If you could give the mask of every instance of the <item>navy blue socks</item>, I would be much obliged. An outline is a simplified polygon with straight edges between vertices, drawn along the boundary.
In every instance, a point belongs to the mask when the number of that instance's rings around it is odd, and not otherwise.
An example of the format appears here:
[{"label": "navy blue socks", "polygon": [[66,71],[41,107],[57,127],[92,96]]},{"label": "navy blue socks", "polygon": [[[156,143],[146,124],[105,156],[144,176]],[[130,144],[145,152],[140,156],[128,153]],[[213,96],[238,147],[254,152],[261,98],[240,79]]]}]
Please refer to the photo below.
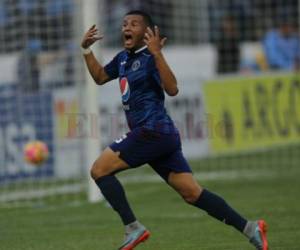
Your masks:
[{"label": "navy blue socks", "polygon": [[243,233],[243,231],[247,223],[247,220],[245,219],[230,207],[223,198],[219,197],[219,196],[204,189],[198,200],[193,205],[205,211],[211,216],[225,223],[234,227],[238,230]]},{"label": "navy blue socks", "polygon": [[103,195],[113,208],[120,216],[122,220],[124,225],[127,225],[136,221],[136,219],[130,207],[126,197],[125,192],[121,184],[114,175],[110,175],[109,176],[105,176],[101,177],[96,180],[95,181],[98,186],[100,189]]},{"label": "navy blue socks", "polygon": [[[210,215],[215,218],[225,223],[234,227],[238,230],[243,233],[244,230],[247,223],[247,220],[240,215],[227,204],[225,200],[220,197],[219,196],[204,189],[199,198],[193,205],[205,211]],[[111,175],[107,176],[101,177],[95,181],[104,196],[113,208],[120,216],[122,220],[124,225],[128,225],[136,221],[136,219],[132,211],[126,198],[125,192],[122,186],[115,176]]]}]

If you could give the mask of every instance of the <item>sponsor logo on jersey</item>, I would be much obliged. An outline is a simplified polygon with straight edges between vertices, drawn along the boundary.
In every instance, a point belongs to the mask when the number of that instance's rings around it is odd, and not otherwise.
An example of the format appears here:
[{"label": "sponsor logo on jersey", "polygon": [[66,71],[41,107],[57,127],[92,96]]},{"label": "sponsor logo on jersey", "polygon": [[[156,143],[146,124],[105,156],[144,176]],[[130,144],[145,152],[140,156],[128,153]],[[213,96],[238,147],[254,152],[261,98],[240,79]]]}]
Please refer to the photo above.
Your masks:
[{"label": "sponsor logo on jersey", "polygon": [[135,71],[139,69],[141,65],[141,64],[140,60],[135,60],[132,65],[132,67],[131,67],[133,71]]},{"label": "sponsor logo on jersey", "polygon": [[119,82],[121,94],[122,96],[122,101],[125,102],[129,100],[130,96],[130,90],[128,81],[126,77],[122,77],[124,78],[121,78],[120,82]]}]

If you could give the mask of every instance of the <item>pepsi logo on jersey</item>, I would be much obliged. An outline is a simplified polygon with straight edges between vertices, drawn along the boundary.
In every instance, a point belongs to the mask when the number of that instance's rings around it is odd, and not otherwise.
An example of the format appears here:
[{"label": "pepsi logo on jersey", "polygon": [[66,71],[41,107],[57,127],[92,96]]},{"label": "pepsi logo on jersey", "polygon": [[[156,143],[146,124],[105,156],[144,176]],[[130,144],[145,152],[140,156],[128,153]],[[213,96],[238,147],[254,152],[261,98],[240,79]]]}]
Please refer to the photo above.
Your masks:
[{"label": "pepsi logo on jersey", "polygon": [[125,102],[127,102],[129,100],[130,96],[130,89],[128,81],[126,77],[122,77],[124,78],[121,78],[119,83],[120,85],[120,89],[122,97],[122,101]]}]

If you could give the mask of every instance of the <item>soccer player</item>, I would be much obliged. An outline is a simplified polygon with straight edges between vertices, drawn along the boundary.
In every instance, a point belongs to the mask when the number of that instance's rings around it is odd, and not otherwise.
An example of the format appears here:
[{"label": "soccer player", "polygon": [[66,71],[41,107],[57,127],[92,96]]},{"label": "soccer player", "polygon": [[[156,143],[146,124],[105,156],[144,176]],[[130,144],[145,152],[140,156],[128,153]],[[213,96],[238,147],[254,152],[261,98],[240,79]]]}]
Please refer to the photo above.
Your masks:
[{"label": "soccer player", "polygon": [[164,107],[164,91],[170,96],[177,96],[178,90],[177,81],[162,52],[162,48],[166,42],[166,38],[161,39],[158,27],[153,25],[153,21],[147,13],[138,10],[128,12],[123,19],[122,32],[124,50],[119,53],[104,68],[97,60],[89,47],[98,40],[102,39],[95,25],[90,28],[84,36],[81,44],[86,64],[91,75],[97,84],[102,85],[113,79],[119,78],[119,83],[122,96],[122,101],[130,132],[114,142],[102,152],[91,168],[91,175],[106,199],[119,215],[125,227],[125,241],[119,249],[124,250],[130,250],[140,243],[148,239],[150,232],[136,218],[127,200],[123,187],[116,177],[116,173],[130,168],[134,168],[147,163],[176,191],[181,195],[186,202],[205,211],[210,215],[220,221],[232,226],[249,238],[251,243],[259,250],[268,250],[266,235],[266,224],[263,220],[249,221],[244,218],[226,203],[224,199],[200,186],[194,178],[191,170],[182,153],[179,133]]}]

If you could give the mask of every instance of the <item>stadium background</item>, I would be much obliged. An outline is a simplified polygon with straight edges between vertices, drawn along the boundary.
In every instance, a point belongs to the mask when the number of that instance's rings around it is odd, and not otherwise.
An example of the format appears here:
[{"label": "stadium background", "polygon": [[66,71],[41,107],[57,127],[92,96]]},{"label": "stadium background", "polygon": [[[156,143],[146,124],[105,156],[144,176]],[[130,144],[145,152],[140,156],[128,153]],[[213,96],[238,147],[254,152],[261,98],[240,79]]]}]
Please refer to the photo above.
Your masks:
[{"label": "stadium background", "polygon": [[[199,181],[229,199],[249,217],[264,216],[270,221],[272,232],[271,241],[272,249],[299,249],[300,224],[299,219],[300,204],[297,198],[299,190],[300,140],[300,72],[293,69],[273,69],[268,63],[263,44],[266,34],[284,22],[293,26],[299,36],[300,16],[300,0],[225,0],[221,1],[197,0],[150,0],[146,1],[136,0],[88,0],[2,0],[0,4],[0,240],[0,249],[91,249],[96,243],[99,249],[114,249],[121,238],[117,230],[118,220],[104,202],[95,204],[88,204],[89,191],[88,170],[90,163],[90,147],[94,147],[96,152],[126,132],[127,128],[121,107],[118,83],[114,82],[97,88],[95,93],[86,86],[92,82],[86,74],[79,45],[86,26],[96,23],[106,38],[92,48],[103,63],[107,63],[120,48],[120,25],[124,14],[131,9],[142,9],[150,13],[168,40],[164,52],[178,79],[180,94],[174,98],[167,98],[166,104],[181,133],[184,151],[190,162]],[[147,244],[144,249],[198,249],[198,243],[205,249],[250,249],[241,238],[235,239],[233,233],[217,226],[202,214],[188,208],[164,186],[161,180],[147,167],[120,174],[120,178],[128,190],[128,194],[141,217],[154,229],[166,237],[160,238],[158,232],[155,236],[160,241]],[[41,167],[33,167],[24,162],[22,151],[24,144],[32,139],[40,139],[47,143],[51,152],[49,160]],[[98,238],[89,236],[88,230],[99,233]],[[220,240],[210,240],[211,235],[220,234]],[[49,239],[53,244],[44,244]],[[178,242],[174,242],[174,231]],[[15,234],[19,240],[13,241]]]}]

